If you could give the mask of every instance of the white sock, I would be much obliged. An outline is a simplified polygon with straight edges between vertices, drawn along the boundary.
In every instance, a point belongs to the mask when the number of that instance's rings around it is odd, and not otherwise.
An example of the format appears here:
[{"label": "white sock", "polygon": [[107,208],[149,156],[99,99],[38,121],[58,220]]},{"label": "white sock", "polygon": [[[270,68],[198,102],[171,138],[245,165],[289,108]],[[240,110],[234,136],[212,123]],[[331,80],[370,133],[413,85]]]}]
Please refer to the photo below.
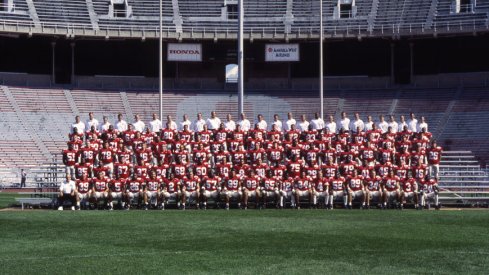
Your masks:
[{"label": "white sock", "polygon": [[315,196],[313,196],[313,204],[316,205],[317,201],[317,197]]}]

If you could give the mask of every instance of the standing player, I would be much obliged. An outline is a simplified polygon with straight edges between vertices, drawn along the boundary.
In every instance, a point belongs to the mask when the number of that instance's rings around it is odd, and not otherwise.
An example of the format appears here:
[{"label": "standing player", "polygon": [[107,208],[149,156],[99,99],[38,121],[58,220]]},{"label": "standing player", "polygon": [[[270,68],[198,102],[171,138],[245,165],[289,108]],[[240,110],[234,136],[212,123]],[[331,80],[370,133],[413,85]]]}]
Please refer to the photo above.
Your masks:
[{"label": "standing player", "polygon": [[438,147],[436,141],[433,141],[431,145],[430,149],[428,149],[428,155],[429,173],[432,178],[438,179],[439,177],[439,166],[441,159],[442,149],[439,145]]}]

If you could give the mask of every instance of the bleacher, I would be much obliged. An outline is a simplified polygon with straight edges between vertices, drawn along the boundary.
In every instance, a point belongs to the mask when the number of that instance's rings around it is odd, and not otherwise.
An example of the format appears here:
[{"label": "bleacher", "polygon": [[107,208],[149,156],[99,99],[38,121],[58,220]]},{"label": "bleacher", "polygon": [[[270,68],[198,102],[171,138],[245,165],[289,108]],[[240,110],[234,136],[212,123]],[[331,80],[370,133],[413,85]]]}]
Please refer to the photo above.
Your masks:
[{"label": "bleacher", "polygon": [[87,7],[87,4],[85,0],[33,0],[39,20],[42,22],[46,22],[51,23],[56,22],[72,24],[81,24],[90,25],[91,23]]}]

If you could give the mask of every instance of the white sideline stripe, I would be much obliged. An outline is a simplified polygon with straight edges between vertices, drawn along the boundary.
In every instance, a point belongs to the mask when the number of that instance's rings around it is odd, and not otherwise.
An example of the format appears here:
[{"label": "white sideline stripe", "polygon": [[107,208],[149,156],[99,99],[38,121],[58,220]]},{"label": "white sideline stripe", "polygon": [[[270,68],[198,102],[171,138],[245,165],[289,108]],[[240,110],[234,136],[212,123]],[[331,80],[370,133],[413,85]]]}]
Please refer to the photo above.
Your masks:
[{"label": "white sideline stripe", "polygon": [[188,253],[196,251],[157,251],[153,252],[124,253],[108,254],[101,254],[79,255],[74,255],[52,256],[34,257],[4,258],[0,259],[0,262],[13,261],[36,260],[42,260],[65,259],[88,258],[109,257],[132,256],[142,255],[163,254],[181,254]]}]

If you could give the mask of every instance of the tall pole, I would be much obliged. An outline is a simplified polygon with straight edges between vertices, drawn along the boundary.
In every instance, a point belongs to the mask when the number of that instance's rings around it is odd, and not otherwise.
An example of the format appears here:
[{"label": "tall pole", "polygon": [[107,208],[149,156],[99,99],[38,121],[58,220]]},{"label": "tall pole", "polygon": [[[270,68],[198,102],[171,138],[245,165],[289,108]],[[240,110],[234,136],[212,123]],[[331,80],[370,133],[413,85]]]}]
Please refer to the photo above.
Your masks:
[{"label": "tall pole", "polygon": [[244,112],[243,102],[244,100],[244,55],[243,32],[244,11],[243,6],[243,0],[238,0],[238,21],[239,25],[238,34],[238,106],[239,115]]},{"label": "tall pole", "polygon": [[319,11],[320,15],[320,31],[319,52],[320,65],[319,72],[319,79],[320,99],[320,114],[322,119],[324,119],[324,114],[323,89],[324,89],[323,84],[324,86],[323,79],[324,81],[323,72],[323,9],[322,0],[320,0],[320,7]]},{"label": "tall pole", "polygon": [[162,0],[159,0],[159,116],[161,120],[163,117],[163,44],[162,31],[163,23],[162,4]]}]

